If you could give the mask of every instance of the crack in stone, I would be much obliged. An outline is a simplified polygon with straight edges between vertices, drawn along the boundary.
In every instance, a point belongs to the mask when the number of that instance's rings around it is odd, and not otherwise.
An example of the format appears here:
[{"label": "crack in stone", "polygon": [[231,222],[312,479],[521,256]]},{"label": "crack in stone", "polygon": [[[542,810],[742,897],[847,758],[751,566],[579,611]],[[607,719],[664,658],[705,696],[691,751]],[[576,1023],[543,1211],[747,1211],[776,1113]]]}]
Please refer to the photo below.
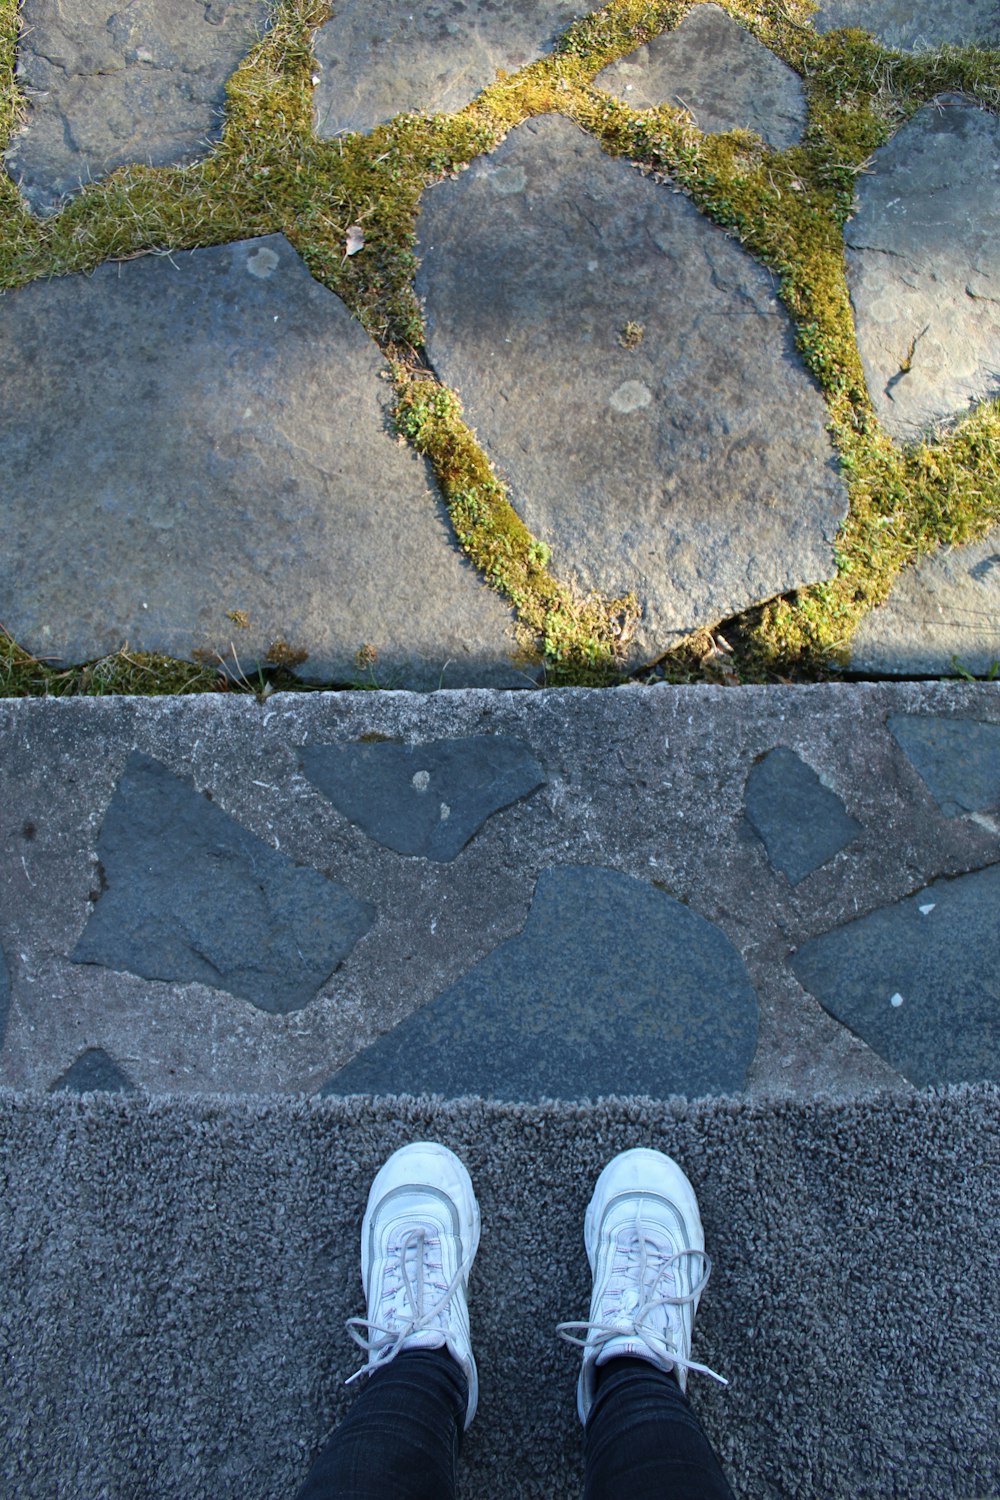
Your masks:
[{"label": "crack in stone", "polygon": [[914,358],[918,344],[930,328],[930,324],[926,324],[922,330],[911,339],[907,354],[900,364],[899,370],[888,382],[885,388],[885,394],[889,399],[894,401],[893,390],[912,370]]}]

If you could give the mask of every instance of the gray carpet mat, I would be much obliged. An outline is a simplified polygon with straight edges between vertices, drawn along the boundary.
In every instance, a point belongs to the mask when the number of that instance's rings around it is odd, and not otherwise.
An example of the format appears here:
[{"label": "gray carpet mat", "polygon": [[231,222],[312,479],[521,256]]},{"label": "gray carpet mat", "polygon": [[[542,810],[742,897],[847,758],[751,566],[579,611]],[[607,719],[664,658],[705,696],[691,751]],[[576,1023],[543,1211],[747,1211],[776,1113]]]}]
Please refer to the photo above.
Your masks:
[{"label": "gray carpet mat", "polygon": [[481,1374],[480,1410],[463,1452],[463,1496],[576,1496],[581,1482],[581,1436],[573,1408],[576,1354],[552,1334],[557,1320],[585,1316],[590,1283],[582,1243],[582,1217],[597,1171],[617,1149],[648,1143],[677,1156],[697,1186],[715,1271],[696,1323],[694,1355],[731,1378],[728,1391],[692,1376],[691,1392],[740,1497],[982,1497],[1000,1492],[997,1226],[1000,1221],[1000,1089],[987,1085],[842,1103],[610,1100],[594,1105],[490,1105],[481,1101],[148,1099],[115,1095],[0,1095],[0,1332],[4,1393],[0,1423],[0,1461],[7,1500],[141,1500],[292,1496],[318,1443],[355,1396],[341,1384],[359,1363],[341,1325],[361,1309],[357,1236],[370,1178],[386,1155],[405,1141],[431,1135],[452,1145],[468,1163],[483,1207],[483,1239],[471,1286],[473,1333]]}]

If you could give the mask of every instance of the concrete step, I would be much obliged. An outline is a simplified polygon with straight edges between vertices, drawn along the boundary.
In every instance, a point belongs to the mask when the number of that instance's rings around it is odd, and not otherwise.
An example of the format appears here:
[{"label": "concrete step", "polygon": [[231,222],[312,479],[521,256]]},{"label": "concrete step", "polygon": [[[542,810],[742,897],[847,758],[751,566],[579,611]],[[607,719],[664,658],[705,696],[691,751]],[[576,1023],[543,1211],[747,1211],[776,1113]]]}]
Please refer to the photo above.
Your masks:
[{"label": "concrete step", "polygon": [[872,1088],[995,1078],[1000,855],[1000,685],[887,683],[798,687],[369,693],[144,699],[8,700],[0,703],[0,1082],[20,1087],[234,1092],[421,1092],[503,1099],[588,1098],[611,1094],[852,1095]]}]

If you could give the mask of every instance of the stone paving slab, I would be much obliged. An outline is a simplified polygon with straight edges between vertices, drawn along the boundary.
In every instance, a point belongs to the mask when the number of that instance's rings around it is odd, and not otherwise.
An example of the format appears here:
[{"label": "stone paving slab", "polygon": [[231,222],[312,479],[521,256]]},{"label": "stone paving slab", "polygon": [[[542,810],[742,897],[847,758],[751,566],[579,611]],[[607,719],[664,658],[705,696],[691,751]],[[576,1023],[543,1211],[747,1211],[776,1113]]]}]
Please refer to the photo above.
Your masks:
[{"label": "stone paving slab", "polygon": [[944,420],[964,414],[974,404],[1000,392],[1000,118],[949,94],[920,109],[875,156],[858,183],[856,212],[845,231],[848,282],[856,314],[858,342],[869,390],[879,417],[891,435],[906,442],[922,438]]},{"label": "stone paving slab", "polygon": [[942,548],[900,575],[886,604],[865,617],[852,642],[851,663],[853,670],[874,675],[921,676],[946,676],[954,673],[957,665],[978,677],[1000,670],[1000,529],[994,529],[983,541],[953,548]]},{"label": "stone paving slab", "polygon": [[[0,702],[0,951],[11,980],[0,1082],[37,1088],[87,1086],[171,1090],[314,1092],[373,1077],[400,1027],[393,1087],[424,1081],[459,1093],[465,1080],[498,1097],[584,1097],[661,1073],[665,1091],[679,1086],[668,1059],[687,1058],[694,1091],[852,1095],[875,1085],[915,1082],[913,1052],[872,1045],[854,1012],[835,1017],[828,987],[796,977],[795,955],[816,943],[839,945],[858,922],[883,922],[942,880],[989,892],[1000,857],[999,684],[886,684],[731,689],[657,687],[594,691],[275,695],[261,704],[250,698],[11,700]],[[309,751],[391,745],[426,750],[428,787],[442,743],[488,736],[527,746],[544,780],[490,811],[453,859],[400,853],[336,807],[305,772]],[[371,920],[289,1010],[240,985],[247,963],[294,961],[299,943],[280,906],[260,896],[278,860],[324,890],[343,888]],[[835,835],[795,884],[782,870],[772,828],[765,843],[747,781],[775,750],[791,753],[819,780],[790,786],[785,825],[806,816]],[[971,1056],[997,1076],[986,1006],[974,1055],[950,1005],[929,997],[920,1010],[920,1077],[968,1075]],[[156,765],[157,796],[173,781],[189,818],[201,809],[201,828],[178,824],[169,861],[123,825],[120,813],[136,768]],[[200,936],[215,972],[152,977],[141,961],[143,909],[153,946],[171,910],[200,907]],[[997,989],[996,903],[983,897],[976,926],[958,912],[949,934],[957,984],[969,951],[983,998]],[[115,910],[134,948],[81,956],[79,946]],[[712,997],[690,976],[729,967],[734,978]],[[593,1039],[605,1029],[628,1061],[616,1072]],[[859,992],[865,988],[862,964],[839,958]],[[416,1075],[438,1038],[441,1051],[425,1081]],[[170,867],[173,887],[156,899],[149,894]],[[121,852],[104,860],[112,831]]]},{"label": "stone paving slab", "polygon": [[647,44],[601,71],[594,80],[595,86],[605,89],[636,110],[667,104],[686,108],[701,131],[714,132],[742,129],[756,131],[768,145],[779,151],[797,143],[808,119],[805,95],[799,76],[717,5],[706,3],[695,5],[674,30],[659,35]]},{"label": "stone paving slab", "polygon": [[35,212],[49,213],[82,185],[132,161],[160,165],[185,162],[206,151],[210,142],[220,135],[226,81],[263,31],[270,7],[262,0],[212,0],[193,6],[181,0],[131,0],[123,7],[111,0],[23,0],[17,76],[30,102],[30,113],[21,132],[15,135],[5,155],[5,165]]},{"label": "stone paving slab", "polygon": [[868,31],[886,46],[909,51],[921,51],[947,44],[956,45],[984,44],[1000,46],[1000,5],[997,0],[948,0],[945,5],[938,0],[819,0],[818,9],[811,22],[820,33],[853,26]]},{"label": "stone paving slab", "polygon": [[551,50],[553,41],[572,21],[592,8],[583,0],[421,0],[339,0],[333,17],[316,34],[315,50],[319,70],[314,105],[314,126],[321,139],[349,131],[367,131],[399,114],[452,112],[464,107],[503,70],[511,74]]},{"label": "stone paving slab", "polygon": [[0,480],[5,542],[0,561],[1,622],[20,644],[41,655],[78,662],[129,646],[184,658],[197,651],[247,671],[269,656],[301,658],[300,670],[323,681],[358,681],[357,652],[366,647],[379,683],[431,689],[450,682],[521,686],[509,607],[483,584],[458,549],[428,465],[393,435],[388,364],[338,297],[320,285],[281,235],[207,249],[104,265],[91,275],[37,282],[0,296],[0,445],[6,458]]},{"label": "stone paving slab", "polygon": [[[826,430],[826,407],[795,352],[792,330],[771,276],[682,197],[601,151],[595,140],[565,118],[549,114],[516,127],[498,149],[458,177],[427,190],[418,223],[418,292],[425,301],[428,355],[440,379],[459,391],[470,423],[511,486],[513,501],[531,531],[551,548],[556,571],[571,571],[583,592],[636,593],[645,611],[633,644],[637,660],[663,652],[673,638],[779,592],[832,576],[834,536],[848,503]],[[643,330],[638,343],[622,339],[627,323]]]}]

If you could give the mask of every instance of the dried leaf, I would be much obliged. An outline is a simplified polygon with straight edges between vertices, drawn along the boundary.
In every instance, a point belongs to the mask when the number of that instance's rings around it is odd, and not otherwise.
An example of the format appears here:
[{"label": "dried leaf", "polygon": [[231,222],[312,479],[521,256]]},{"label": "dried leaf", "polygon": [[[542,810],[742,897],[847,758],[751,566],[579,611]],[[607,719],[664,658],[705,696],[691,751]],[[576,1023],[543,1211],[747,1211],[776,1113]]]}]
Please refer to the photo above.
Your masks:
[{"label": "dried leaf", "polygon": [[365,236],[361,225],[352,225],[346,230],[345,256],[353,256],[365,247]]}]

